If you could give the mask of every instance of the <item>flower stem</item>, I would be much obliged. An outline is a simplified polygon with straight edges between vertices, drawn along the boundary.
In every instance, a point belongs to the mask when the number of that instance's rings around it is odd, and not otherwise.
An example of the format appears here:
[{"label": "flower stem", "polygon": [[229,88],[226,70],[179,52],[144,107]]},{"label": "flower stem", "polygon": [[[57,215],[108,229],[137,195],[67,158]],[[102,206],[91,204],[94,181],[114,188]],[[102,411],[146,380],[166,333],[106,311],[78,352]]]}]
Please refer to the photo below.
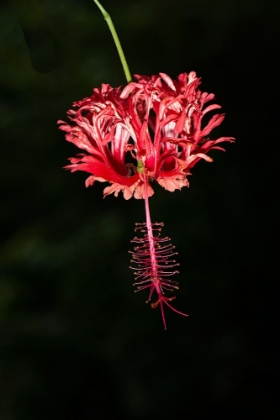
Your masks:
[{"label": "flower stem", "polygon": [[115,44],[122,64],[126,79],[128,83],[131,82],[132,78],[129,69],[123,50],[118,36],[111,18],[109,14],[108,13],[99,2],[98,0],[93,0],[100,10],[104,18],[108,25],[113,38]]}]

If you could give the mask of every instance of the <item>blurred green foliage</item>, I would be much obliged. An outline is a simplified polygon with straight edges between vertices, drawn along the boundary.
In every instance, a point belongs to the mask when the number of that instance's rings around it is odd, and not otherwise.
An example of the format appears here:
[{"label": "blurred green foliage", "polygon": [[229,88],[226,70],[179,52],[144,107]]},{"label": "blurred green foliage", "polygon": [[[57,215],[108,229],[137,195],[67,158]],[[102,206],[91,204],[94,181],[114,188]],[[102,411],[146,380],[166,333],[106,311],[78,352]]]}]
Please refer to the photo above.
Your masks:
[{"label": "blurred green foliage", "polygon": [[145,303],[145,293],[134,294],[132,289],[133,275],[128,268],[134,222],[144,220],[144,210],[142,201],[102,198],[103,183],[88,189],[84,188],[85,174],[64,172],[62,168],[77,151],[57,129],[56,120],[63,119],[72,102],[89,95],[94,87],[106,82],[116,86],[126,83],[108,28],[99,11],[92,1],[15,0],[1,2],[0,29],[1,198],[0,347],[0,420],[108,419],[110,415],[115,419],[192,419],[219,418],[234,419],[242,414],[245,418],[276,419],[272,331],[275,299],[268,281],[273,253],[269,248],[276,227],[277,197],[270,195],[271,181],[277,177],[276,155],[271,154],[268,163],[264,155],[264,143],[278,135],[270,122],[274,111],[267,108],[273,97],[266,84],[276,84],[280,68],[274,52],[280,48],[277,39],[277,4],[269,1],[192,1],[175,0],[104,1],[104,7],[110,12],[121,40],[132,74],[155,74],[161,71],[175,77],[181,72],[195,70],[202,78],[202,89],[214,93],[228,117],[215,134],[237,137],[237,145],[226,145],[227,153],[213,152],[214,164],[200,162],[193,171],[190,188],[171,194],[157,187],[151,206],[152,219],[165,222],[164,231],[178,248],[181,265],[176,307],[190,314],[189,320],[166,311],[168,331],[163,331],[159,312],[151,310]]}]

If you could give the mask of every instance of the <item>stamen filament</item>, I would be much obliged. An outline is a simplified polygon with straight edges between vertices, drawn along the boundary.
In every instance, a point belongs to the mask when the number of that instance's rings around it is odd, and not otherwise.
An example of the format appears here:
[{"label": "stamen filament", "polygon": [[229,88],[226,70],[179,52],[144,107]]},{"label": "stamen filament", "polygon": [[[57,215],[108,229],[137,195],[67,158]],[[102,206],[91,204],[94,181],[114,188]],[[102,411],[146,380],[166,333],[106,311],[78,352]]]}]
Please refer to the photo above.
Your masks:
[{"label": "stamen filament", "polygon": [[134,270],[135,281],[132,285],[136,287],[135,293],[146,289],[150,289],[148,300],[145,303],[149,303],[155,291],[158,296],[157,301],[150,304],[152,308],[160,307],[164,327],[166,330],[166,322],[164,312],[164,304],[177,313],[185,316],[189,316],[175,309],[168,303],[176,298],[173,296],[169,297],[165,296],[165,292],[172,292],[179,289],[178,282],[169,279],[172,275],[179,273],[178,270],[172,270],[180,265],[172,257],[178,253],[173,251],[175,247],[171,244],[165,244],[171,239],[168,237],[160,237],[161,231],[163,224],[158,222],[152,223],[150,213],[148,197],[148,177],[143,170],[142,177],[144,185],[144,197],[145,203],[146,223],[135,223],[135,230],[143,234],[143,237],[134,237],[132,241],[139,245],[134,247],[134,251],[129,251],[132,255],[131,263],[133,264],[130,268]]}]

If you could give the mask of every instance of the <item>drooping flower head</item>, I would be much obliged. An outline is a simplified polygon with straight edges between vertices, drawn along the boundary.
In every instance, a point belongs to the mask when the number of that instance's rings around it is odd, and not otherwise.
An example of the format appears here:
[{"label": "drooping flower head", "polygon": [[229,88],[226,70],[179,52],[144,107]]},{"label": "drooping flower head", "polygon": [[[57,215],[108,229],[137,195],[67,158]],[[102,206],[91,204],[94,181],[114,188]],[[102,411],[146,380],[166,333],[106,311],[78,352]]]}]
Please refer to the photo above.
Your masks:
[{"label": "drooping flower head", "polygon": [[133,197],[145,200],[146,223],[136,223],[135,230],[143,236],[133,238],[134,248],[131,261],[134,272],[136,291],[149,289],[148,303],[156,293],[158,299],[151,304],[151,308],[160,307],[165,330],[166,328],[164,305],[181,315],[188,316],[176,309],[169,303],[176,298],[165,294],[178,288],[178,283],[169,278],[177,273],[178,263],[173,259],[176,253],[168,237],[160,238],[162,223],[152,223],[150,215],[148,199],[154,192],[150,183],[154,181],[170,192],[189,185],[188,176],[192,167],[201,159],[211,162],[208,152],[212,149],[224,150],[219,143],[235,141],[232,137],[221,137],[212,141],[208,136],[213,129],[220,125],[224,118],[224,114],[215,113],[204,125],[204,116],[209,112],[221,108],[216,104],[209,104],[215,96],[199,90],[200,81],[195,72],[180,74],[177,80],[172,80],[167,74],[161,73],[153,77],[135,75],[135,81],[129,83],[123,88],[113,88],[107,84],[103,84],[100,89],[94,89],[91,96],[73,103],[73,109],[68,111],[69,124],[59,120],[60,129],[66,132],[66,139],[84,152],[70,159],[70,164],[65,167],[73,172],[84,171],[90,174],[86,181],[87,188],[96,181],[111,183],[104,190],[104,196],[113,193],[116,197],[121,190],[125,199]]},{"label": "drooping flower head", "polygon": [[[73,108],[67,112],[71,123],[58,121],[61,130],[66,131],[66,139],[85,152],[70,159],[71,164],[65,167],[73,172],[80,170],[90,174],[86,181],[86,186],[92,185],[96,181],[108,181],[111,185],[104,189],[104,196],[113,193],[116,197],[121,190],[126,200],[134,196],[139,199],[153,194],[151,180],[155,181],[167,190],[171,192],[189,185],[187,177],[192,167],[201,159],[213,161],[207,154],[210,149],[225,150],[218,144],[228,141],[233,141],[233,137],[222,137],[211,141],[208,136],[213,129],[221,124],[225,114],[214,114],[207,124],[203,125],[203,117],[209,112],[221,108],[216,104],[207,104],[214,99],[214,94],[202,93],[198,88],[200,81],[194,72],[180,74],[176,81],[163,73],[153,77],[134,75],[136,81],[127,84],[124,88],[113,88],[104,83],[100,89],[94,89],[91,96],[73,103]],[[147,187],[145,192],[143,176],[147,176]]]}]

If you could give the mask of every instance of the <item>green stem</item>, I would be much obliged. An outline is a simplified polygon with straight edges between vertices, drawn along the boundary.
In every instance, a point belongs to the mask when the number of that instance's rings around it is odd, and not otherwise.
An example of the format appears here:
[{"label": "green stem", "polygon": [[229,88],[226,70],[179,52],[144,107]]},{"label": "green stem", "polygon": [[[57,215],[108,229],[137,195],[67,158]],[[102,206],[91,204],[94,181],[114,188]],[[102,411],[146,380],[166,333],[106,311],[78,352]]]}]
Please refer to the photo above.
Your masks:
[{"label": "green stem", "polygon": [[124,53],[119,39],[113,23],[111,18],[107,11],[101,5],[98,0],[93,0],[100,10],[103,16],[109,27],[111,33],[118,52],[123,68],[125,75],[126,78],[128,83],[132,80],[128,65],[126,61]]}]

